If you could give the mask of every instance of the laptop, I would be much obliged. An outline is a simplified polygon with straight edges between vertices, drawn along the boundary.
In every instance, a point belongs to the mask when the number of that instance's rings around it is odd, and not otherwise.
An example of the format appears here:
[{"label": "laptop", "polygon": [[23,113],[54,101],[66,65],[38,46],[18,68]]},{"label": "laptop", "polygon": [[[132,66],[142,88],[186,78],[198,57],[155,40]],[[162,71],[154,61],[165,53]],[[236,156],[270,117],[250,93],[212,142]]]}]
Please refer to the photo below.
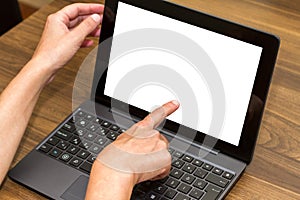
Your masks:
[{"label": "laptop", "polygon": [[84,199],[92,164],[99,152],[113,141],[129,127],[143,118],[158,105],[177,98],[181,105],[180,109],[171,115],[157,128],[170,142],[169,151],[172,156],[172,168],[168,177],[157,181],[145,181],[134,188],[131,199],[173,199],[177,200],[208,199],[224,199],[240,177],[252,158],[279,46],[279,40],[276,36],[165,1],[155,0],[111,0],[106,2],[90,99],[84,102],[9,172],[9,178],[51,199],[77,200]]}]

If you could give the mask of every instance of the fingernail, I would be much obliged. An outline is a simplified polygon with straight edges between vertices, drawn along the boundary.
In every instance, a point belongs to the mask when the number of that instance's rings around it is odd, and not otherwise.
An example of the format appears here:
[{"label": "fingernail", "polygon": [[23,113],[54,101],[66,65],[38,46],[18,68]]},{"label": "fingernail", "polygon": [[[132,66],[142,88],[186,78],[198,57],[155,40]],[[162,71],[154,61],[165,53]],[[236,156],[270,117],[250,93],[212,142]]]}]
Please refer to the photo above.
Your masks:
[{"label": "fingernail", "polygon": [[92,14],[91,17],[95,22],[99,23],[100,21],[100,15],[96,14]]},{"label": "fingernail", "polygon": [[180,104],[177,100],[173,100],[172,103],[177,106],[181,105]]}]

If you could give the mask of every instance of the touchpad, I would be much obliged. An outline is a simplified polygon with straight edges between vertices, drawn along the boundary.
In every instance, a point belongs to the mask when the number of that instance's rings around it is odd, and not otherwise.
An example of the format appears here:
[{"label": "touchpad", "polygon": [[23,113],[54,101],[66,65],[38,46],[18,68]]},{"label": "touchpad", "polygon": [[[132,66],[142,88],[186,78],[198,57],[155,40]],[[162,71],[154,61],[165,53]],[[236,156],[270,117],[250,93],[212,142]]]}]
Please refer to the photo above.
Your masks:
[{"label": "touchpad", "polygon": [[61,198],[65,200],[84,200],[85,198],[86,191],[88,183],[88,177],[82,175],[78,177],[71,185],[62,195]]}]

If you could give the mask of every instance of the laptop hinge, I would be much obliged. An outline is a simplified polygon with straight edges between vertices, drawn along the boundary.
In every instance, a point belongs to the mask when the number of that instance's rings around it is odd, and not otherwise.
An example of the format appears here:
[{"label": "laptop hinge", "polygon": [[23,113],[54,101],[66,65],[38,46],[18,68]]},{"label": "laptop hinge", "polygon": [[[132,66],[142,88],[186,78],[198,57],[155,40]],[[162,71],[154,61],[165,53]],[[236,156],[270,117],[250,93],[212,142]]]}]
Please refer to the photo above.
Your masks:
[{"label": "laptop hinge", "polygon": [[[180,140],[186,144],[188,144],[197,148],[204,150],[206,152],[213,153],[211,154],[217,155],[221,151],[214,149],[210,149],[212,148],[207,147],[204,145],[193,143],[189,140],[184,138],[185,137],[176,136],[176,140]],[[117,109],[111,108],[110,107],[109,111],[120,116],[132,121],[135,123],[141,120],[136,117],[132,116],[133,115],[127,116],[129,115]],[[174,138],[174,134],[170,133],[166,130],[162,130],[160,129],[159,131],[171,137],[171,139]],[[170,137],[169,140],[170,142]]]},{"label": "laptop hinge", "polygon": [[[176,140],[177,141],[179,142],[175,145],[178,146],[180,146],[180,141],[181,143],[183,142],[185,147],[186,143],[192,147],[203,150],[203,151],[214,154],[214,155],[218,155],[218,154],[220,151],[216,149],[213,149],[209,147],[204,145],[205,144],[198,144],[194,142],[189,139],[187,139],[182,136],[180,136],[176,135],[176,139],[174,136],[174,133],[170,132],[169,132],[166,130],[158,130],[161,132],[170,137],[169,140],[170,142],[171,140],[173,144]],[[173,139],[174,137],[175,139]]]}]

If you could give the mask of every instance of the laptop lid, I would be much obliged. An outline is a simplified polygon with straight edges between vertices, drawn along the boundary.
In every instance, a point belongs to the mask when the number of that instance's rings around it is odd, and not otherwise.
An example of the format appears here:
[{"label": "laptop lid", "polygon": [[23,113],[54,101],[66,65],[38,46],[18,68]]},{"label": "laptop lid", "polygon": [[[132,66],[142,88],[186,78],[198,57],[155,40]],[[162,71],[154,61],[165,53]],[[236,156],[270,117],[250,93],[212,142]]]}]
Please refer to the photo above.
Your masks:
[{"label": "laptop lid", "polygon": [[175,113],[164,123],[164,127],[174,132],[178,136],[183,137],[195,143],[201,144],[248,163],[251,161],[258,133],[279,46],[279,39],[272,35],[177,5],[168,2],[157,0],[111,0],[106,2],[93,84],[92,99],[113,109],[119,110],[133,119],[142,118],[157,105],[173,99],[181,101],[181,109]]}]

